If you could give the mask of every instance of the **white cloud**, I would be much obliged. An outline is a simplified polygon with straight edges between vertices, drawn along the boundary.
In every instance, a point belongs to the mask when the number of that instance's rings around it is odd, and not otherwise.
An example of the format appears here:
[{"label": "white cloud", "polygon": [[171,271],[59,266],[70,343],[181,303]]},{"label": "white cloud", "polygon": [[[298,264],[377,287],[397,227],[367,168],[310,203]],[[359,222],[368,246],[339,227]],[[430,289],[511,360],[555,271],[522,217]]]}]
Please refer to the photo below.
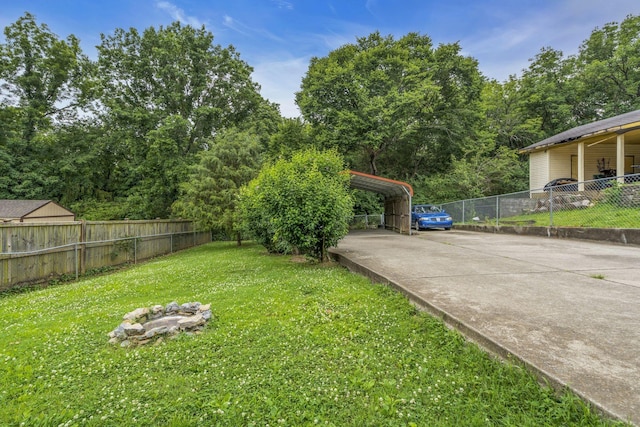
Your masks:
[{"label": "white cloud", "polygon": [[266,38],[278,42],[282,42],[283,39],[268,31],[264,29],[260,28],[253,28],[231,17],[232,16],[225,15],[223,18],[223,25],[228,28],[238,33],[248,37],[253,37]]},{"label": "white cloud", "polygon": [[156,6],[160,9],[166,11],[173,19],[196,28],[202,27],[205,23],[195,17],[191,16],[187,16],[184,11],[173,4],[167,1],[157,1]]},{"label": "white cloud", "polygon": [[252,76],[253,80],[261,85],[261,95],[265,98],[280,105],[281,114],[286,117],[300,117],[300,112],[295,102],[295,92],[299,92],[302,79],[308,68],[310,58],[306,57],[287,59],[267,58],[254,65],[254,72]]},{"label": "white cloud", "polygon": [[277,5],[278,8],[283,9],[292,10],[293,8],[293,4],[287,1],[283,0],[272,0],[273,3]]},{"label": "white cloud", "polygon": [[230,16],[226,15],[224,15],[223,20],[223,25],[228,28],[234,31],[243,35],[247,36],[249,35],[246,26],[243,25]]},{"label": "white cloud", "polygon": [[520,13],[516,16],[495,16],[497,24],[491,28],[468,34],[462,38],[461,43],[464,53],[477,59],[481,69],[486,76],[504,81],[510,74],[520,75],[523,69],[529,67],[529,60],[535,57],[543,47],[549,47],[562,51],[565,57],[576,54],[583,41],[589,37],[592,31],[608,22],[624,20],[625,11],[638,9],[638,6],[625,8],[623,4],[630,4],[629,0],[611,0],[612,6],[603,9],[601,3],[596,6],[593,0],[566,0],[534,12],[529,11],[525,14]]}]

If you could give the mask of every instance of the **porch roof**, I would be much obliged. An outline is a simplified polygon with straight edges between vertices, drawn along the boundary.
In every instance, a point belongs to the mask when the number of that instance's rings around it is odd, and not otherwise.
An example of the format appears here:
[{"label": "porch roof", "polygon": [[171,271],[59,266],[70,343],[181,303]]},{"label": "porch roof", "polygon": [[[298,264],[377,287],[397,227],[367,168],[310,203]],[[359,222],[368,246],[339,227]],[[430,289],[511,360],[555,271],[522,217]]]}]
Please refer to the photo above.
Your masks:
[{"label": "porch roof", "polygon": [[579,126],[563,132],[521,149],[519,153],[526,154],[541,149],[557,145],[574,142],[582,138],[615,133],[624,133],[631,130],[640,129],[640,110],[636,110],[631,112]]}]

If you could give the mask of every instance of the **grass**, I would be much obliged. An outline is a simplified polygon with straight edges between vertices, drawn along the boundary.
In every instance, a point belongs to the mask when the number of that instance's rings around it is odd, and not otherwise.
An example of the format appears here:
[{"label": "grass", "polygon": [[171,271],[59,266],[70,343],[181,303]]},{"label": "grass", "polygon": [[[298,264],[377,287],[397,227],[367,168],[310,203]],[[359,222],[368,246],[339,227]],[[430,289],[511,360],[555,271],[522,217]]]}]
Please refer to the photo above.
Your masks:
[{"label": "grass", "polygon": [[[558,227],[612,228],[640,228],[640,211],[637,207],[633,208],[622,208],[611,205],[603,204],[597,204],[589,208],[553,211],[553,226]],[[541,212],[501,218],[500,221],[501,224],[521,223],[530,226],[541,226],[545,227],[549,226],[550,220],[550,216],[549,212]],[[495,220],[489,220],[486,224],[495,224]]]},{"label": "grass", "polygon": [[[182,426],[205,425],[234,426],[404,426],[471,425],[475,426],[618,425],[600,417],[572,393],[557,395],[549,388],[540,386],[534,377],[516,364],[498,362],[432,317],[418,311],[401,295],[338,267],[296,262],[289,257],[269,255],[257,244],[238,248],[227,243],[213,243],[149,262],[127,270],[63,285],[0,298],[0,336],[0,425],[51,426]],[[107,333],[119,324],[124,314],[138,307],[166,304],[172,301],[211,303],[214,319],[200,336],[184,336],[153,346],[125,349],[108,345]]]}]

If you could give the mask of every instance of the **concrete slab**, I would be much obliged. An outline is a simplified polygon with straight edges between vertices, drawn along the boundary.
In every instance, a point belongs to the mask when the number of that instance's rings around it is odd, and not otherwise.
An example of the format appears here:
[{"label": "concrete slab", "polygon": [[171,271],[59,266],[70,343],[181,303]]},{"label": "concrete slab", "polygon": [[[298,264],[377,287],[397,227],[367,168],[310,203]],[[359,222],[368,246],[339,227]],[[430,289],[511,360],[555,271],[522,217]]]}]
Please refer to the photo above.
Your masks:
[{"label": "concrete slab", "polygon": [[589,241],[461,231],[427,231],[408,236],[382,230],[355,232],[350,234],[331,250],[333,256],[348,267],[375,280],[389,283],[404,292],[412,301],[437,315],[485,348],[502,356],[513,355],[557,387],[568,387],[606,413],[614,417],[640,425],[640,248]]}]

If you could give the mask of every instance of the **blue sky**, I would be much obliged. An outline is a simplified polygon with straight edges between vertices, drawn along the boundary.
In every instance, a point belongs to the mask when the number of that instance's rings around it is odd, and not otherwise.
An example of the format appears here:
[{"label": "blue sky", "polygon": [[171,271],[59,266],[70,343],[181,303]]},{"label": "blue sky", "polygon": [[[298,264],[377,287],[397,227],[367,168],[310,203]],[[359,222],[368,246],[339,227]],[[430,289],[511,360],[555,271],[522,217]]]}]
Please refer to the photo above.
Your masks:
[{"label": "blue sky", "polygon": [[325,57],[330,51],[376,31],[399,38],[411,31],[432,37],[434,44],[460,42],[464,54],[476,58],[483,75],[503,81],[511,74],[520,75],[530,59],[546,46],[561,50],[567,55],[574,54],[593,29],[609,22],[620,22],[629,14],[640,15],[640,0],[319,0],[4,0],[0,0],[0,24],[2,28],[15,21],[27,11],[35,15],[38,23],[44,23],[62,39],[72,33],[81,39],[84,52],[95,59],[101,33],[112,34],[115,28],[136,28],[140,30],[153,26],[167,25],[176,20],[199,27],[203,25],[214,34],[214,42],[223,46],[233,45],[244,60],[254,68],[253,79],[261,85],[263,96],[280,105],[284,116],[293,117],[299,114],[293,100],[312,56]]}]

